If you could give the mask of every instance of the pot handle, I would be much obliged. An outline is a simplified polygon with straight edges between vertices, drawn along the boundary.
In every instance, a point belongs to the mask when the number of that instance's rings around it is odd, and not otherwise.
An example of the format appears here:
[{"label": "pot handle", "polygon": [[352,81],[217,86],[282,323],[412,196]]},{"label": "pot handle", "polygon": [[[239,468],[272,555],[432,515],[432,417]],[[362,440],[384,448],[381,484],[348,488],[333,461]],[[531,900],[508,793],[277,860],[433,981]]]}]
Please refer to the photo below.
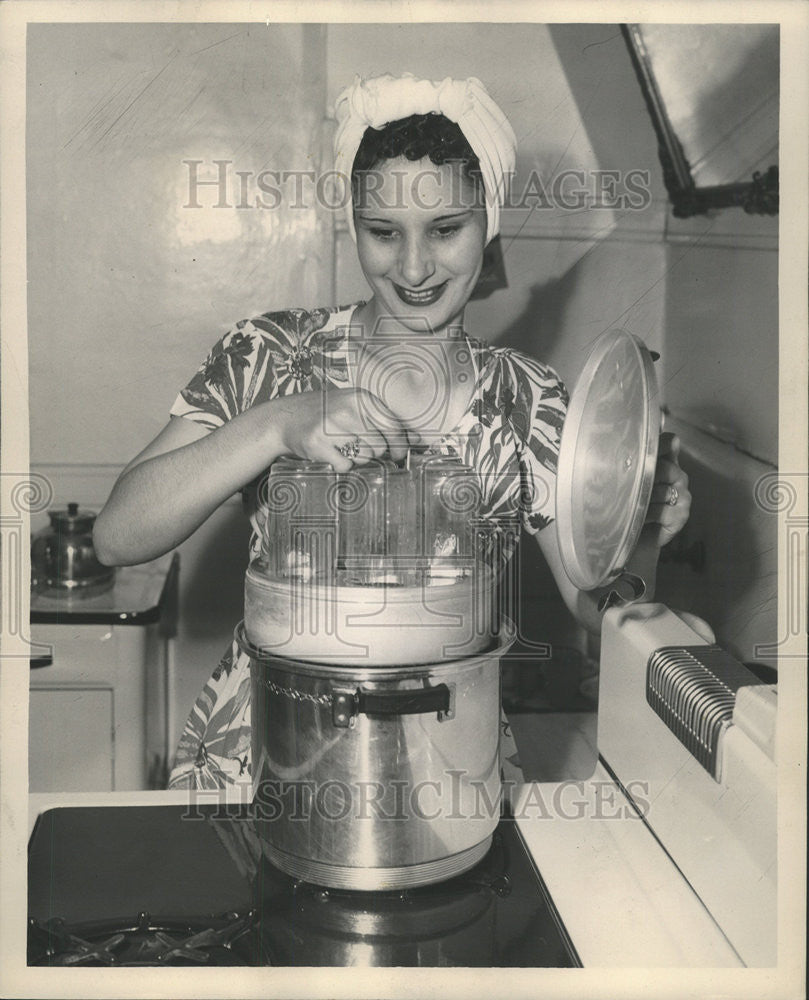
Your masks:
[{"label": "pot handle", "polygon": [[388,691],[365,691],[361,688],[351,691],[334,691],[332,698],[332,715],[334,725],[339,728],[346,728],[350,726],[355,715],[362,714],[387,717],[410,714],[438,713],[440,719],[451,718],[451,690],[447,684],[442,683],[433,687]]}]

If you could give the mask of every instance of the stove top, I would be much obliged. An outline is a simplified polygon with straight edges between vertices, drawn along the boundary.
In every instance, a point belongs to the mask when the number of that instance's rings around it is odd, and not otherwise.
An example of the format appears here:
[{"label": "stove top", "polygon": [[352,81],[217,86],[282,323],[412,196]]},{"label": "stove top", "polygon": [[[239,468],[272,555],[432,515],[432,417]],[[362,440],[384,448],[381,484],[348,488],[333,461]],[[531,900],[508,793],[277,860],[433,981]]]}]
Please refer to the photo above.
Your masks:
[{"label": "stove top", "polygon": [[43,966],[281,966],[572,967],[580,963],[514,822],[504,817],[495,833],[491,850],[475,868],[447,882],[401,891],[356,892],[321,888],[285,875],[264,858],[248,806],[192,806],[54,808],[38,818],[29,846],[28,964]]}]

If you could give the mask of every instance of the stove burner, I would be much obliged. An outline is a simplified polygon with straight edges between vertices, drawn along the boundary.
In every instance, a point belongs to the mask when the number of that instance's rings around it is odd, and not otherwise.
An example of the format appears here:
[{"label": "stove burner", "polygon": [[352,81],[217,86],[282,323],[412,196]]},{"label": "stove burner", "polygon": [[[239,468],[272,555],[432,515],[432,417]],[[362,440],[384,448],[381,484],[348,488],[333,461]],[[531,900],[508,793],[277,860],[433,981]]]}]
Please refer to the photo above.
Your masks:
[{"label": "stove burner", "polygon": [[242,967],[437,967],[564,968],[581,964],[514,822],[502,820],[493,836],[491,849],[478,865],[448,881],[404,889],[370,892],[328,889],[297,880],[273,866],[263,853],[248,807],[225,811],[221,805],[199,805],[199,814],[189,818],[188,806],[66,807],[51,810],[38,819],[29,847],[28,965],[76,968],[137,966]]},{"label": "stove burner", "polygon": [[34,919],[29,920],[28,966],[94,967],[173,966],[242,966],[251,964],[251,951],[246,941],[254,919],[254,910],[242,915],[232,912],[204,921],[153,919],[148,912],[140,912],[134,924],[119,920],[69,926],[60,918],[52,918],[43,924]]}]

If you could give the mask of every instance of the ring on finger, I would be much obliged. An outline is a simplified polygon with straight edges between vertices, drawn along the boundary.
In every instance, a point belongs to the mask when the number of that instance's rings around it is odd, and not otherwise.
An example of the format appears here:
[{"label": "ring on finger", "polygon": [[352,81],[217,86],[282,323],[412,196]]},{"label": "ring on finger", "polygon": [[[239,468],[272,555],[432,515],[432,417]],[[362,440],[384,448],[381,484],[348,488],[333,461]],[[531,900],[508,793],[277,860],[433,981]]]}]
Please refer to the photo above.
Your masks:
[{"label": "ring on finger", "polygon": [[340,454],[347,458],[355,458],[359,455],[360,447],[360,440],[358,436],[355,436],[352,440],[343,444],[337,449]]},{"label": "ring on finger", "polygon": [[668,493],[666,501],[665,500],[666,504],[673,507],[677,504],[679,497],[679,493],[677,489],[673,484],[668,487]]}]

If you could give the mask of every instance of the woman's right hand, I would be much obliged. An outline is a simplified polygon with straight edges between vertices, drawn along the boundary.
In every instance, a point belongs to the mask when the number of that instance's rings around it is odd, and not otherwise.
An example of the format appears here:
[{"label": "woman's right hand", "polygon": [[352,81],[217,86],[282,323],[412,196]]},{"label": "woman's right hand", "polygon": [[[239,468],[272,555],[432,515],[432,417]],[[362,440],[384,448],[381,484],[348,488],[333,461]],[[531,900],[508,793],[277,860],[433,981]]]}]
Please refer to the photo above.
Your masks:
[{"label": "woman's right hand", "polygon": [[376,395],[361,388],[330,389],[323,392],[308,392],[275,399],[268,403],[283,452],[304,459],[327,462],[338,472],[348,472],[354,464],[362,464],[387,452],[396,461],[406,456],[408,447],[421,439],[417,432],[408,430],[402,422]]},{"label": "woman's right hand", "polygon": [[[125,468],[93,526],[96,554],[105,565],[139,564],[170,550],[190,535],[222,502],[259,476],[279,456],[285,454],[330,463],[337,472],[347,472],[355,462],[360,464],[387,451],[397,460],[405,456],[408,445],[418,440],[418,434],[408,433],[401,421],[372,394],[360,389],[331,389],[326,392],[309,392],[274,399],[250,408],[209,433],[203,425],[174,416],[152,442]],[[357,441],[357,454],[338,450]]]}]

